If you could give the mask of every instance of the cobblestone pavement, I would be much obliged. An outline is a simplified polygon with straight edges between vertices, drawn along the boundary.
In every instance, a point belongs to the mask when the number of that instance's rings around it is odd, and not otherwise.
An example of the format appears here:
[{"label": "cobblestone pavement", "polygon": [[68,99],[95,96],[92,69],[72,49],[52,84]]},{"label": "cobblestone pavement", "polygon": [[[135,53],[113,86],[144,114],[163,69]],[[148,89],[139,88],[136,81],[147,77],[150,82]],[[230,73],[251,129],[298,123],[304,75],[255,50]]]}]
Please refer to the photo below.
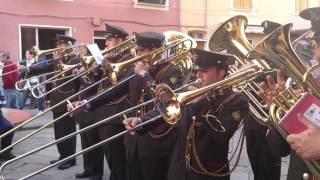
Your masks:
[{"label": "cobblestone pavement", "polygon": [[[49,161],[57,158],[58,156],[56,146],[52,146],[39,152],[10,164],[5,167],[3,173],[5,179],[18,179],[30,173],[49,165]],[[13,152],[16,156],[20,155],[33,149],[41,146],[45,144],[54,140],[53,128],[50,127],[43,130],[39,133],[33,136],[29,139],[21,143],[14,147]],[[76,166],[73,167],[66,170],[59,170],[55,167],[52,168],[38,175],[31,178],[37,180],[62,180],[75,179],[74,174],[82,171],[82,156],[78,156]],[[231,180],[253,180],[253,176],[252,173],[246,152],[245,146],[244,146],[240,157],[240,161],[237,167],[231,175]],[[22,130],[19,131],[15,134],[14,141],[28,134],[34,130],[34,128],[38,127],[52,120],[52,113],[47,113],[46,115],[31,123]],[[288,163],[288,158],[284,158],[282,165],[282,173],[281,180],[286,180],[286,176]],[[233,139],[231,140],[230,151],[233,151],[236,147],[239,137],[240,132],[237,132]],[[104,179],[108,179],[109,175],[109,171],[105,161],[105,168]],[[78,135],[77,144],[77,151],[81,151],[80,138]],[[38,112],[35,110],[28,110],[35,115]],[[232,161],[232,165],[235,163]]]}]

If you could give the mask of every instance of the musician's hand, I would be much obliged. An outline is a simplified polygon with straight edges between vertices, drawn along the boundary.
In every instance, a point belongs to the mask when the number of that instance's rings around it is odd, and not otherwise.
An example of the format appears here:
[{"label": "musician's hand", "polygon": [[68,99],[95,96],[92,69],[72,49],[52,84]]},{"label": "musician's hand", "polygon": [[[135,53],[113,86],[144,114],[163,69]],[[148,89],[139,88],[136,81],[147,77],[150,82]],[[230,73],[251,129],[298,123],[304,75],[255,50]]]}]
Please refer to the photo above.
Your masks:
[{"label": "musician's hand", "polygon": [[279,70],[277,72],[277,84],[272,77],[273,76],[268,75],[266,78],[267,83],[263,82],[258,85],[260,85],[259,96],[262,97],[266,104],[269,106],[272,104],[273,98],[274,96],[280,92],[285,90],[285,77],[283,71]]},{"label": "musician's hand", "polygon": [[56,51],[55,51],[52,53],[53,57],[54,60],[58,60],[61,59],[62,56],[61,56],[60,52]]},{"label": "musician's hand", "polygon": [[86,71],[85,67],[81,66],[83,67],[80,67],[78,70],[77,68],[73,69],[72,74],[76,74],[74,75],[80,74]]},{"label": "musician's hand", "polygon": [[69,113],[70,118],[71,117],[73,117],[78,113],[84,111],[84,106],[80,106],[82,105],[82,101],[76,101],[74,102],[70,103],[72,104],[67,104],[67,109]]},{"label": "musician's hand", "polygon": [[27,72],[28,73],[29,72],[29,68],[23,65],[19,65],[18,67],[18,71],[21,72]]},{"label": "musician's hand", "polygon": [[137,62],[136,64],[135,62],[134,72],[139,75],[144,75],[141,73],[149,72],[150,68],[150,65],[147,63],[141,62]]},{"label": "musician's hand", "polygon": [[123,120],[122,122],[125,127],[130,133],[132,135],[136,134],[135,133],[135,130],[134,132],[133,128],[142,123],[140,118],[138,117],[131,117],[133,118],[128,118]]},{"label": "musician's hand", "polygon": [[320,158],[320,128],[319,128],[312,124],[300,114],[299,113],[298,118],[307,128],[308,129],[298,134],[292,134],[287,137],[287,140],[293,150],[295,150],[297,154],[308,160],[319,160]]}]

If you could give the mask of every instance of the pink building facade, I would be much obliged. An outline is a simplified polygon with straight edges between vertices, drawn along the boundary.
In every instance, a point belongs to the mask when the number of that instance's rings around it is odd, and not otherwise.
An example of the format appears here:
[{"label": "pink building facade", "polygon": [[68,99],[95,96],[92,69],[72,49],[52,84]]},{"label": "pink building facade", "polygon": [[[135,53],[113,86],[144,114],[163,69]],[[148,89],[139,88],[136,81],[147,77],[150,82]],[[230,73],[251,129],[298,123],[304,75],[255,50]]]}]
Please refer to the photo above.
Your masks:
[{"label": "pink building facade", "polygon": [[103,32],[105,29],[105,23],[113,24],[122,26],[130,33],[134,32],[151,31],[163,32],[169,30],[180,30],[180,25],[179,0],[2,0],[0,8],[0,19],[1,27],[0,34],[1,38],[0,45],[0,50],[5,50],[10,52],[13,60],[18,60],[22,58],[26,48],[35,45],[43,49],[53,48],[53,39],[57,33],[70,35],[77,39],[77,43],[91,43],[98,42],[101,44],[103,40]]}]

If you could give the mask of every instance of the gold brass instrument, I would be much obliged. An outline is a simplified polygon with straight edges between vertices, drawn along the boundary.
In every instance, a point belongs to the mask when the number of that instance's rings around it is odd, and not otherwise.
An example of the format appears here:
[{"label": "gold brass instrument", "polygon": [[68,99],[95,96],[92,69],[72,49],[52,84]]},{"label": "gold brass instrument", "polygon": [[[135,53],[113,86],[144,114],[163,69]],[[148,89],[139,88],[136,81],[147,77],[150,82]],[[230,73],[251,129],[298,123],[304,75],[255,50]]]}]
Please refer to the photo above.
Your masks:
[{"label": "gold brass instrument", "polygon": [[[179,45],[178,51],[182,51],[192,49],[190,48],[195,48],[197,47],[197,43],[193,38],[186,34],[181,32],[175,31],[167,31],[163,33],[167,42],[172,42],[178,40],[189,39],[190,41],[190,43],[184,43]],[[187,84],[191,77],[193,72],[192,71],[193,64],[192,60],[189,56],[185,56],[183,57],[179,57],[174,60],[171,61],[172,64],[179,67],[182,71],[182,77],[184,77],[182,84]]]},{"label": "gold brass instrument", "polygon": [[[0,175],[3,170],[5,166],[15,161],[26,157],[52,145],[63,141],[68,139],[76,135],[108,122],[117,117],[119,117],[141,107],[151,103],[155,102],[158,109],[161,115],[155,117],[146,122],[139,125],[135,128],[139,128],[147,124],[157,120],[162,116],[166,121],[168,123],[172,125],[176,124],[181,116],[181,107],[195,98],[204,94],[210,91],[213,91],[218,93],[223,90],[243,83],[247,83],[247,81],[251,81],[262,73],[261,69],[256,65],[251,65],[251,66],[244,68],[233,74],[229,75],[226,79],[199,89],[197,90],[189,91],[181,93],[174,93],[167,85],[161,84],[157,86],[156,91],[156,96],[155,98],[136,106],[109,117],[103,120],[82,129],[43,146],[26,153],[4,163],[0,168]],[[127,130],[119,133],[75,154],[70,156],[55,163],[49,166],[45,167],[20,179],[27,179],[36,175],[59,164],[63,163],[80,155],[96,148],[114,140],[122,136],[128,132]],[[174,91],[176,91],[184,88],[189,85],[186,85]]]},{"label": "gold brass instrument", "polygon": [[[192,38],[185,35],[174,40],[172,40],[165,45],[159,48],[153,50],[145,54],[120,63],[107,63],[105,66],[106,72],[108,72],[110,78],[112,83],[116,84],[117,80],[117,76],[118,72],[129,67],[130,66],[138,62],[143,61],[148,63],[151,67],[155,67],[155,65],[170,62],[177,57],[183,57],[187,56],[187,54],[191,47],[193,47],[193,42],[194,40]],[[169,38],[170,36],[165,37]],[[165,40],[169,41],[169,39]]]},{"label": "gold brass instrument", "polygon": [[[123,116],[123,114],[126,114],[131,112],[143,106],[145,106],[155,102],[155,99],[151,99],[134,107],[130,108],[118,113],[98,122],[84,128],[78,131],[72,133],[66,136],[51,142],[47,144],[28,152],[8,161],[7,161],[1,165],[0,170],[0,176],[5,166],[6,166],[18,160],[26,157],[42,150],[48,147],[64,141],[70,138],[87,131],[104,124],[105,123],[111,121],[116,118],[119,117]],[[26,179],[31,177],[56,165],[67,161],[77,156],[87,152],[115,139],[114,137],[113,137],[101,142],[73,155],[47,167],[35,172],[31,175],[27,176],[21,179]],[[198,83],[198,80],[197,80],[189,84],[186,84],[175,90],[176,91],[182,90],[183,89],[190,85]],[[92,99],[88,100],[88,102],[92,101],[93,99],[98,97],[99,95],[105,93],[103,92],[102,92]],[[123,135],[125,133],[120,133],[120,134],[115,135],[119,137]],[[122,83],[126,80],[122,80],[118,83]],[[81,104],[79,108],[85,105],[86,104]],[[4,179],[1,175],[0,179]]]},{"label": "gold brass instrument", "polygon": [[[310,73],[311,69],[308,69],[297,55],[293,49],[290,38],[290,31],[292,27],[292,24],[287,24],[278,28],[264,39],[261,43],[254,48],[250,53],[248,57],[251,58],[262,58],[268,61],[272,62],[281,69],[298,84],[318,98],[320,98],[320,88],[319,83]],[[269,113],[271,122],[275,128],[285,139],[288,134],[278,125],[281,118],[292,106],[297,100],[301,94],[295,94],[291,87],[286,87],[286,90],[277,93],[273,100]],[[316,178],[320,180],[320,164],[316,161],[310,161],[304,160],[308,167]]]},{"label": "gold brass instrument", "polygon": [[156,91],[156,97],[157,107],[166,122],[171,125],[176,125],[181,117],[181,106],[184,106],[186,103],[191,101],[197,97],[205,94],[209,92],[212,94],[218,94],[226,89],[236,86],[242,85],[254,80],[258,76],[264,72],[256,65],[251,65],[244,68],[232,74],[228,75],[225,79],[207,86],[194,90],[181,93],[174,93],[167,85],[163,84],[157,86]]},{"label": "gold brass instrument", "polygon": [[[131,50],[136,46],[136,42],[134,37],[132,37],[119,44],[110,48],[102,50],[101,53],[106,60],[111,59],[116,57],[120,57],[127,54],[131,53]],[[81,57],[84,66],[87,71],[89,71],[89,72],[93,70],[93,68],[90,68],[96,63],[94,63],[95,61],[94,56],[83,56],[85,57]],[[90,77],[87,76],[90,74],[83,76],[82,79],[86,82],[90,83]]]},{"label": "gold brass instrument", "polygon": [[[184,48],[182,50],[181,45],[181,44],[185,43],[186,44],[191,43],[191,40],[187,39],[182,39],[184,40],[178,40],[170,43],[164,47],[162,47],[152,51],[152,53],[148,53],[148,54],[133,58],[127,61],[120,63],[113,63],[111,64],[114,69],[110,69],[110,73],[114,73],[116,79],[116,77],[117,73],[124,68],[125,68],[134,63],[140,61],[145,60],[146,57],[152,57],[148,62],[154,64],[159,63],[170,62],[180,57],[184,57],[187,55],[188,49]],[[42,113],[25,121],[9,131],[1,135],[0,134],[0,139],[15,131],[19,128],[30,122],[34,121],[37,118],[57,107],[67,102],[67,101],[76,97],[81,93],[88,89],[93,87],[93,86],[97,85],[97,82],[90,86],[77,93],[53,106],[47,109]],[[1,153],[21,142],[25,140],[55,122],[56,122],[61,119],[67,115],[69,115],[69,112],[67,112],[45,125],[26,136],[13,143],[5,149],[1,150],[0,153]],[[162,58],[161,53],[171,50],[173,51],[176,47],[177,49],[170,55],[165,57],[165,59]],[[88,73],[88,71],[86,71],[71,79],[64,83],[67,83],[75,78],[77,78],[82,76]],[[103,80],[106,80],[106,78],[111,78],[108,76],[103,78]],[[94,68],[98,67],[100,65],[96,65]],[[100,83],[103,81],[99,80],[98,82]],[[36,88],[37,86],[33,87]]]},{"label": "gold brass instrument", "polygon": [[[248,54],[253,48],[247,39],[245,34],[245,30],[247,26],[247,17],[239,15],[231,18],[222,24],[213,34],[209,42],[209,46],[210,50],[217,51],[227,50],[231,54],[235,56],[237,61],[240,65],[244,65]],[[251,114],[254,115],[258,123],[265,125],[268,120],[267,106],[262,100],[258,99],[259,85],[253,81],[245,86],[249,88],[245,88],[241,86],[233,90],[243,92],[243,94],[247,96],[249,100],[249,106]],[[261,68],[262,70],[267,71],[271,70],[270,66],[264,61],[260,59],[254,59],[249,61]],[[238,71],[240,69],[236,66],[229,67],[229,73],[233,73]]]},{"label": "gold brass instrument", "polygon": [[[82,78],[83,80],[88,81],[89,78],[87,76],[90,72],[92,70],[96,68],[99,68],[101,66],[94,66],[94,64],[95,60],[93,56],[80,56],[80,63],[72,65],[67,65],[62,63],[58,63],[58,66],[61,71],[61,72],[41,83],[33,87],[32,87],[31,91],[33,96],[37,98],[40,98],[45,96],[59,88],[65,85],[78,78]],[[118,56],[128,52],[130,49],[134,47],[136,43],[134,38],[131,38],[118,45],[101,51],[102,55],[103,54],[104,58],[110,58]],[[80,66],[84,66],[87,72],[85,76],[84,74],[74,76],[72,75],[68,77],[73,77],[73,78],[57,86],[49,91],[45,93],[38,94],[39,91],[37,91],[38,88],[48,83],[56,82],[56,81],[64,79],[65,79],[69,78],[64,76],[65,73],[77,68],[82,67]],[[83,46],[78,46],[81,47]]]}]

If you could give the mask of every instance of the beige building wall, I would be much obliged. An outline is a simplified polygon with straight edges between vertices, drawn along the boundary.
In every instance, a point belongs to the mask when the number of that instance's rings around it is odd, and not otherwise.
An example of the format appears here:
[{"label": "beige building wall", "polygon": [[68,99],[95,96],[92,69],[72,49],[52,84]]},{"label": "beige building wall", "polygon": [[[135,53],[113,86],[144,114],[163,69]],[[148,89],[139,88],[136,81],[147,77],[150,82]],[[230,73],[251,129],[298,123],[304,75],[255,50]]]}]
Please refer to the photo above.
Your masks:
[{"label": "beige building wall", "polygon": [[[294,24],[292,34],[300,34],[310,28],[310,22],[299,17],[295,10],[297,0],[252,0],[252,10],[238,10],[233,7],[234,0],[180,0],[180,6],[181,10],[180,15],[181,31],[187,33],[190,31],[204,31],[204,37],[200,38],[205,41],[209,40],[214,31],[225,21],[230,18],[237,15],[245,15],[248,19],[248,27],[246,31],[247,33],[248,39],[252,40],[254,44],[258,43],[261,39],[263,35],[262,32],[263,28],[259,25],[265,20],[271,20],[283,24],[292,23]],[[315,7],[320,5],[320,0],[305,0],[309,7]],[[203,46],[207,48],[207,44]]]}]

